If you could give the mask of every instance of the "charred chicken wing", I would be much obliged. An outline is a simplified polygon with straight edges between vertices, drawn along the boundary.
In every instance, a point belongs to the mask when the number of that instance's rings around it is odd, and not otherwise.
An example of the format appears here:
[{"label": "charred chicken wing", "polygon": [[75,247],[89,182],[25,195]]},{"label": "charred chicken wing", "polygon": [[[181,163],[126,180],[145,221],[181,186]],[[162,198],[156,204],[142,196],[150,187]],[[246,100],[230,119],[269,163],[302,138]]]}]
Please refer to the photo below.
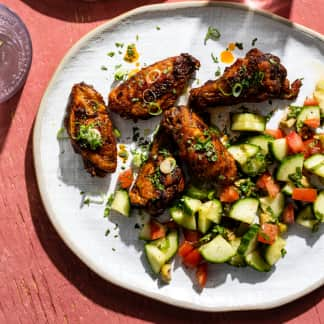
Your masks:
[{"label": "charred chicken wing", "polygon": [[161,214],[170,204],[177,197],[183,192],[185,184],[184,176],[182,170],[177,164],[176,160],[172,155],[171,141],[165,133],[163,135],[163,130],[159,130],[152,143],[148,160],[142,165],[134,185],[129,194],[131,203],[136,206],[146,209],[149,214],[154,215]]},{"label": "charred chicken wing", "polygon": [[117,154],[116,141],[113,132],[113,127],[106,107],[102,97],[93,87],[83,83],[73,85],[70,97],[70,101],[68,105],[66,118],[65,122],[68,134],[69,134],[74,150],[82,156],[86,170],[93,176],[104,176],[108,173],[112,173],[116,170],[117,162]]},{"label": "charred chicken wing", "polygon": [[109,99],[108,108],[124,118],[136,120],[139,119],[147,119],[155,115],[159,115],[166,109],[172,107],[179,96],[183,91],[194,71],[199,68],[200,62],[189,54],[181,54],[181,55],[165,59],[142,69],[134,75],[111,91],[109,95]]},{"label": "charred chicken wing", "polygon": [[287,78],[287,72],[285,68],[280,62],[279,58],[269,53],[264,53],[255,48],[249,51],[244,58],[237,59],[235,63],[231,66],[226,68],[223,75],[218,79],[214,81],[207,81],[203,86],[191,90],[189,100],[190,106],[199,109],[222,105],[230,105],[245,102],[260,102],[272,98],[289,99],[293,99],[297,97],[301,84],[301,79],[295,80],[291,86]]},{"label": "charred chicken wing", "polygon": [[236,178],[237,170],[235,162],[233,158],[222,144],[218,138],[216,132],[209,128],[203,120],[195,113],[185,106],[174,107],[164,112],[162,119],[161,124],[173,137],[179,148],[179,157],[188,165],[191,177],[199,181],[218,181],[221,183],[228,183],[232,181]]}]

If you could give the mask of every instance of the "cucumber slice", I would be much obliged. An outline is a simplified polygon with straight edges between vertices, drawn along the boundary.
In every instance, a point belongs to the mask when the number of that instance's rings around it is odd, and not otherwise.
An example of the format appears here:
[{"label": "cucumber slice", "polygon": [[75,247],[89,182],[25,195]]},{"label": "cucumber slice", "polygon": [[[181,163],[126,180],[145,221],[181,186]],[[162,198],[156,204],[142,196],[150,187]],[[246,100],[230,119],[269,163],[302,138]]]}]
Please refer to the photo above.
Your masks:
[{"label": "cucumber slice", "polygon": [[317,196],[317,197],[313,205],[313,208],[316,219],[317,219],[322,222],[324,222],[324,190],[322,190]]},{"label": "cucumber slice", "polygon": [[211,220],[210,220],[203,214],[199,213],[198,216],[198,230],[203,234],[205,234],[210,228],[212,224]]},{"label": "cucumber slice", "polygon": [[154,273],[158,274],[165,263],[169,261],[176,253],[178,249],[178,234],[177,230],[171,230],[166,237],[150,242],[145,244],[145,253],[148,261]]},{"label": "cucumber slice", "polygon": [[296,223],[300,225],[310,229],[313,230],[317,227],[319,222],[318,219],[316,219],[313,213],[313,209],[311,205],[308,205],[299,212],[296,218]]},{"label": "cucumber slice", "polygon": [[264,116],[259,115],[251,113],[240,113],[236,114],[232,114],[231,130],[234,131],[254,131],[261,132],[265,130],[266,120]]},{"label": "cucumber slice", "polygon": [[243,236],[241,239],[241,242],[237,252],[241,255],[244,256],[251,253],[251,252],[255,250],[258,244],[258,240],[257,240],[260,227],[258,224],[253,224],[250,228]]},{"label": "cucumber slice", "polygon": [[142,240],[151,240],[151,229],[150,222],[146,222],[148,223],[144,223],[143,226],[140,231],[139,235],[139,239]]},{"label": "cucumber slice", "polygon": [[147,259],[150,266],[152,270],[155,274],[159,274],[160,271],[162,266],[164,265],[166,261],[166,257],[164,253],[156,246],[150,243],[147,243],[144,248]]},{"label": "cucumber slice", "polygon": [[220,201],[216,199],[214,199],[201,204],[201,205],[198,212],[199,216],[203,216],[207,218],[209,220],[215,223],[219,224],[221,220],[223,210],[222,205]]},{"label": "cucumber slice", "polygon": [[229,217],[249,224],[252,224],[256,216],[257,211],[259,206],[259,202],[258,199],[254,198],[245,198],[239,200],[232,205],[229,213]]},{"label": "cucumber slice", "polygon": [[270,215],[273,219],[273,221],[277,220],[283,212],[285,203],[285,198],[283,193],[280,192],[273,198],[269,196],[267,197],[262,197],[258,200],[260,200],[260,205],[263,212]]},{"label": "cucumber slice", "polygon": [[262,153],[257,153],[257,154],[249,159],[245,164],[241,165],[241,168],[244,173],[250,176],[255,176],[265,171],[267,166],[266,159],[265,155],[261,154]]},{"label": "cucumber slice", "polygon": [[186,214],[182,208],[176,206],[171,208],[170,209],[169,211],[172,218],[176,223],[182,226],[187,229],[192,230],[196,230],[197,227],[195,215],[190,215]]},{"label": "cucumber slice", "polygon": [[202,204],[200,200],[186,196],[183,196],[184,208],[185,213],[189,215],[195,215],[198,211],[201,205]]},{"label": "cucumber slice", "polygon": [[153,241],[150,243],[158,247],[165,255],[166,262],[170,260],[176,253],[178,249],[178,241],[179,239],[177,230],[171,230],[167,235],[166,237]]},{"label": "cucumber slice", "polygon": [[260,150],[258,146],[250,144],[240,144],[236,145],[233,145],[228,148],[228,151],[238,163],[242,165],[246,163],[249,159],[257,154]]},{"label": "cucumber slice", "polygon": [[245,260],[243,256],[237,253],[239,247],[241,243],[241,238],[238,237],[233,240],[229,242],[232,246],[234,249],[236,254],[232,257],[229,259],[228,263],[233,266],[238,267],[242,267],[246,265]]},{"label": "cucumber slice", "polygon": [[320,107],[318,106],[304,106],[300,113],[298,114],[296,122],[296,126],[298,133],[304,124],[304,121],[310,119],[320,119]]},{"label": "cucumber slice", "polygon": [[302,154],[294,154],[296,155],[289,156],[283,159],[277,171],[276,178],[279,181],[285,181],[285,182],[289,181],[289,175],[296,174],[296,173],[299,167],[301,171],[303,167],[304,155]]},{"label": "cucumber slice", "polygon": [[285,138],[281,138],[275,140],[269,144],[270,151],[275,159],[279,161],[282,161],[288,154],[288,146],[287,142]]},{"label": "cucumber slice", "polygon": [[264,256],[267,263],[271,266],[275,264],[282,256],[283,255],[282,251],[285,247],[286,245],[286,241],[282,238],[279,236],[278,236],[275,242],[271,245],[270,245],[265,248]]},{"label": "cucumber slice", "polygon": [[295,187],[293,183],[291,182],[287,182],[283,188],[282,188],[281,192],[288,196],[292,196],[293,190]]},{"label": "cucumber slice", "polygon": [[266,135],[260,135],[249,138],[248,138],[246,142],[249,144],[252,144],[257,146],[260,147],[261,151],[262,154],[267,155],[269,151],[269,145],[274,142],[274,138],[272,136]]},{"label": "cucumber slice", "polygon": [[265,262],[260,253],[258,250],[256,250],[252,252],[245,257],[245,260],[247,264],[256,270],[262,272],[266,272],[270,271],[271,267],[268,263]]},{"label": "cucumber slice", "polygon": [[324,162],[321,162],[321,164],[315,167],[313,171],[312,172],[317,175],[323,178],[324,178]]},{"label": "cucumber slice", "polygon": [[305,168],[310,171],[314,171],[318,166],[322,165],[323,162],[324,164],[324,154],[315,154],[305,160],[304,165]]},{"label": "cucumber slice", "polygon": [[128,217],[130,213],[130,202],[128,192],[125,190],[119,189],[121,190],[117,190],[114,195],[114,199],[111,206],[111,209],[123,215]]},{"label": "cucumber slice", "polygon": [[206,244],[202,245],[199,249],[200,252],[203,258],[209,262],[216,263],[223,263],[229,260],[229,259],[235,255],[235,250],[228,241],[225,240],[221,235],[217,235],[213,240]]}]

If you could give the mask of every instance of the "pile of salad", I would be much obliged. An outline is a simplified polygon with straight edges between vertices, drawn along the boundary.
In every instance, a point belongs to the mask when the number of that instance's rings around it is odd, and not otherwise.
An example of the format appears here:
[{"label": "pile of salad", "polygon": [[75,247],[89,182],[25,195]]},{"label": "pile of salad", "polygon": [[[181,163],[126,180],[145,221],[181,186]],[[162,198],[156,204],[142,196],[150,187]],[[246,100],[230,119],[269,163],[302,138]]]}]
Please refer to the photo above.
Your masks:
[{"label": "pile of salad", "polygon": [[[230,136],[224,135],[222,139],[228,150],[235,160],[239,169],[239,178],[231,185],[213,188],[199,187],[190,184],[184,194],[168,211],[169,218],[168,222],[161,222],[156,219],[148,219],[140,228],[139,238],[144,241],[144,249],[148,263],[153,272],[165,282],[171,282],[171,260],[176,256],[181,258],[183,265],[195,271],[198,286],[202,288],[206,285],[209,264],[224,263],[237,267],[249,266],[258,271],[267,272],[287,253],[285,234],[294,222],[315,232],[324,221],[324,135],[319,128],[323,125],[324,111],[324,81],[320,81],[316,86],[313,97],[305,99],[303,106],[289,106],[277,129],[267,129],[266,117],[250,112],[236,113],[232,115],[230,129],[237,135],[231,141]],[[130,206],[128,191],[133,181],[133,173],[130,168],[119,175],[119,189],[116,191],[110,207],[125,216],[130,216]]]}]

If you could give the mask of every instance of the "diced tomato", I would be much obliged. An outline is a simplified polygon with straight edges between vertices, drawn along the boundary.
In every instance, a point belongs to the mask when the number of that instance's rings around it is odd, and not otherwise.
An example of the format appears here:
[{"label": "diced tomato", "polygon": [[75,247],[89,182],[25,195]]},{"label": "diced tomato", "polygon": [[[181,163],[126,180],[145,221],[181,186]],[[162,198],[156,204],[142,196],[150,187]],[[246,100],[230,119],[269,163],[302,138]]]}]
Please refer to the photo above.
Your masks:
[{"label": "diced tomato", "polygon": [[184,229],[184,236],[186,241],[193,243],[197,242],[200,238],[201,236],[199,232],[197,231]]},{"label": "diced tomato", "polygon": [[312,138],[314,139],[310,139],[303,142],[304,144],[304,151],[303,151],[305,158],[318,153],[323,153],[324,151],[320,141],[316,139]]},{"label": "diced tomato", "polygon": [[192,251],[185,255],[185,256],[183,259],[183,263],[188,267],[193,268],[197,267],[198,264],[202,261],[202,257],[198,249],[194,248]]},{"label": "diced tomato", "polygon": [[261,226],[261,228],[258,234],[258,241],[266,244],[270,244],[270,245],[274,243],[278,235],[279,231],[278,225],[269,223],[263,223]]},{"label": "diced tomato", "polygon": [[194,248],[192,244],[190,242],[184,241],[180,246],[178,250],[178,252],[179,256],[183,258],[187,255],[192,251],[194,250]]},{"label": "diced tomato", "polygon": [[304,102],[304,106],[318,106],[319,104],[317,100],[313,97],[307,97]]},{"label": "diced tomato", "polygon": [[316,200],[317,196],[317,190],[313,188],[294,188],[293,190],[292,197],[294,200],[298,200],[308,202],[313,202]]},{"label": "diced tomato", "polygon": [[130,188],[131,184],[132,186],[133,178],[133,173],[131,169],[128,169],[119,174],[118,180],[121,188],[126,189]]},{"label": "diced tomato", "polygon": [[166,233],[166,227],[162,224],[154,220],[151,220],[150,222],[151,240],[155,240],[160,238],[165,237]]},{"label": "diced tomato", "polygon": [[289,133],[286,138],[287,139],[287,143],[289,148],[293,153],[297,153],[305,151],[304,150],[304,145],[301,136],[297,134],[297,133],[293,131],[294,132]]},{"label": "diced tomato", "polygon": [[314,118],[305,120],[304,121],[303,123],[309,127],[314,128],[318,128],[320,125],[320,119],[318,118]]},{"label": "diced tomato", "polygon": [[203,263],[199,265],[198,266],[196,271],[196,275],[197,281],[200,287],[203,288],[205,287],[207,280],[207,274],[208,268],[207,263]]},{"label": "diced tomato", "polygon": [[258,188],[265,189],[272,198],[276,197],[280,190],[280,188],[279,184],[275,182],[271,175],[267,173],[263,173],[259,178],[256,184]]},{"label": "diced tomato", "polygon": [[275,139],[279,139],[284,137],[284,135],[281,129],[266,129],[264,132],[264,133],[269,135],[275,138]]},{"label": "diced tomato", "polygon": [[294,213],[294,209],[293,204],[289,203],[284,209],[283,213],[282,218],[283,223],[288,224],[293,224],[295,220],[294,217],[295,217]]},{"label": "diced tomato", "polygon": [[226,186],[228,187],[224,187],[220,195],[220,200],[223,202],[230,203],[235,201],[239,199],[240,198],[238,190],[233,186]]}]

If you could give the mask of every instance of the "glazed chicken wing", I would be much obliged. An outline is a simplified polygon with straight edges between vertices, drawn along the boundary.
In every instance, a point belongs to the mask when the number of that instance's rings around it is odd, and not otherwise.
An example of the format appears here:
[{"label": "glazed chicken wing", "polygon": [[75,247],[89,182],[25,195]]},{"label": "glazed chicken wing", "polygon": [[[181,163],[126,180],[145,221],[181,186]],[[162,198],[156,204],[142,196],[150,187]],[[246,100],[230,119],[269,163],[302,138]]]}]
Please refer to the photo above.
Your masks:
[{"label": "glazed chicken wing", "polygon": [[218,181],[221,183],[230,183],[236,178],[237,170],[235,162],[233,158],[219,140],[216,133],[206,125],[204,121],[195,113],[185,106],[174,107],[164,112],[162,119],[161,124],[173,137],[179,148],[179,157],[188,165],[191,177],[199,181]]},{"label": "glazed chicken wing", "polygon": [[108,108],[124,118],[136,120],[139,119],[147,119],[155,115],[161,114],[163,110],[172,107],[179,96],[183,91],[194,71],[199,68],[200,64],[198,60],[188,54],[182,54],[178,56],[171,57],[153,64],[141,70],[124,82],[112,90],[109,95],[109,99]]},{"label": "glazed chicken wing", "polygon": [[129,194],[131,203],[132,205],[144,208],[150,215],[157,215],[162,213],[169,206],[171,202],[183,192],[185,184],[184,176],[182,170],[172,155],[171,142],[167,135],[160,129],[152,143],[148,160],[142,165],[134,185]]},{"label": "glazed chicken wing", "polygon": [[70,101],[68,105],[65,124],[73,146],[74,150],[82,156],[86,170],[93,176],[104,176],[108,173],[112,173],[116,170],[117,162],[117,155],[116,140],[113,134],[113,127],[105,104],[101,95],[91,86],[83,83],[73,85],[70,97]]},{"label": "glazed chicken wing", "polygon": [[235,63],[231,66],[226,68],[223,75],[218,79],[214,81],[207,81],[203,86],[191,90],[189,101],[191,107],[199,109],[222,105],[231,105],[246,102],[260,102],[271,98],[286,99],[293,99],[297,97],[301,84],[301,79],[294,80],[290,88],[290,83],[287,78],[287,72],[284,66],[280,62],[279,58],[269,53],[266,54],[255,48],[249,51],[244,58],[237,59]]}]

